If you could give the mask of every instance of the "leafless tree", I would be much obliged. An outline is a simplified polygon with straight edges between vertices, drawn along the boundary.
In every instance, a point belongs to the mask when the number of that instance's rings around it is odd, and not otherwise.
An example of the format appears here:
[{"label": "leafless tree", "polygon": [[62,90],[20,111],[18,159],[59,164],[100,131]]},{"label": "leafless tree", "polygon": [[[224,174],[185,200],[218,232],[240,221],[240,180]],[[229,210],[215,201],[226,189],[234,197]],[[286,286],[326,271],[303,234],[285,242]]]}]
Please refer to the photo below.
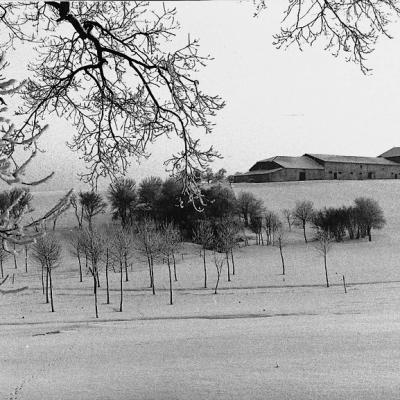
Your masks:
[{"label": "leafless tree", "polygon": [[61,2],[49,1],[42,3],[7,3],[1,10],[6,10],[1,17],[2,29],[7,28],[13,45],[17,45],[20,39],[40,41],[41,46],[37,61],[32,61],[30,67],[33,77],[27,81],[21,113],[26,116],[26,125],[46,116],[50,111],[68,117],[76,127],[77,133],[69,147],[81,151],[89,171],[82,176],[87,181],[94,183],[100,175],[117,176],[129,166],[129,157],[141,158],[148,155],[146,146],[160,137],[175,133],[182,141],[183,149],[165,162],[171,171],[183,181],[183,189],[192,199],[200,193],[194,177],[194,170],[205,166],[218,155],[212,148],[204,150],[200,148],[198,140],[191,135],[191,127],[208,133],[212,131],[211,117],[225,105],[220,98],[203,93],[193,73],[208,62],[211,58],[202,56],[198,52],[199,41],[189,36],[186,43],[174,51],[168,51],[179,27],[174,10],[158,4],[149,4],[138,2]]},{"label": "leafless tree", "polygon": [[371,232],[373,228],[377,229],[381,229],[385,225],[386,221],[384,217],[383,211],[377,201],[373,199],[364,197],[360,197],[355,199],[355,203],[358,221],[358,223],[361,228],[368,236],[369,241],[372,241],[372,236]]},{"label": "leafless tree", "polygon": [[105,202],[100,194],[93,191],[89,191],[85,192],[79,192],[79,203],[82,210],[81,214],[88,224],[89,229],[93,228],[92,227],[92,223],[93,219],[96,215],[104,213],[107,207],[107,203]]},{"label": "leafless tree", "polygon": [[142,254],[146,257],[148,264],[149,270],[150,284],[150,288],[152,288],[153,295],[155,295],[154,263],[154,261],[158,254],[159,248],[159,234],[154,220],[147,218],[145,218],[135,225],[135,245],[138,252]]},{"label": "leafless tree", "polygon": [[250,222],[250,215],[262,214],[263,204],[262,200],[256,198],[253,193],[245,191],[241,191],[237,197],[237,204],[239,215],[243,219],[245,227],[248,227]]},{"label": "leafless tree", "polygon": [[326,281],[326,286],[329,287],[329,283],[327,265],[327,255],[331,248],[332,242],[332,238],[329,232],[319,230],[316,236],[315,249],[323,256]]},{"label": "leafless tree", "polygon": [[218,287],[219,285],[220,279],[222,272],[224,261],[224,255],[214,251],[213,257],[214,263],[216,269],[217,275],[217,279],[214,291],[214,294],[217,294]]},{"label": "leafless tree", "polygon": [[281,260],[282,264],[282,275],[285,275],[285,262],[283,254],[283,247],[285,246],[286,242],[286,233],[283,228],[284,227],[280,227],[277,232],[277,242],[280,253]]},{"label": "leafless tree", "polygon": [[302,227],[305,241],[307,244],[306,228],[306,224],[312,220],[313,214],[314,212],[313,207],[313,203],[310,201],[303,200],[305,201],[299,201],[297,202],[293,211],[293,215],[296,223]]},{"label": "leafless tree", "polygon": [[126,228],[116,227],[112,233],[111,246],[110,250],[111,252],[111,257],[114,262],[118,267],[120,275],[120,307],[119,311],[122,312],[123,300],[123,273],[125,270],[125,282],[129,282],[128,273],[128,264],[132,256],[133,236],[132,231]]},{"label": "leafless tree", "polygon": [[32,255],[35,260],[41,265],[42,269],[45,268],[46,272],[46,293],[47,291],[47,282],[50,295],[51,311],[54,312],[53,293],[52,274],[52,270],[58,266],[61,259],[61,245],[55,237],[49,235],[45,235],[45,236],[38,238],[32,247]]},{"label": "leafless tree", "polygon": [[171,223],[166,223],[161,226],[159,238],[160,240],[160,252],[165,256],[167,263],[169,275],[170,306],[173,304],[173,290],[172,281],[171,262],[174,255],[180,242],[180,233],[178,229]]},{"label": "leafless tree", "polygon": [[82,257],[85,253],[82,241],[82,238],[79,231],[73,230],[70,234],[68,239],[69,243],[69,248],[70,252],[73,256],[77,258],[78,262],[79,270],[79,281],[81,282],[83,281],[82,268]]},{"label": "leafless tree", "polygon": [[289,209],[283,209],[282,212],[284,218],[288,225],[289,231],[291,231],[292,225],[294,221],[293,211]]},{"label": "leafless tree", "polygon": [[230,282],[231,278],[229,256],[231,256],[232,270],[232,274],[235,275],[235,266],[233,254],[233,249],[236,245],[236,236],[239,230],[238,225],[234,219],[230,218],[224,218],[216,223],[216,236],[214,240],[216,241],[215,248],[216,246],[217,251],[225,253],[226,258],[227,270],[227,274],[228,282]]},{"label": "leafless tree", "polygon": [[204,279],[204,288],[207,288],[207,277],[206,254],[206,249],[211,247],[213,238],[214,237],[213,233],[213,229],[210,221],[204,220],[199,220],[193,232],[193,237],[195,242],[201,244],[203,252],[202,253],[203,257]]},{"label": "leafless tree", "polygon": [[[38,185],[53,177],[53,172],[36,181],[27,181],[23,177],[38,153],[38,140],[48,127],[46,126],[41,127],[36,120],[32,122],[28,130],[22,127],[17,128],[7,107],[7,97],[22,89],[23,82],[19,86],[14,79],[10,79],[3,75],[6,65],[4,54],[0,53],[0,180],[8,185],[21,184],[25,187]],[[32,242],[44,233],[37,228],[40,224],[58,217],[69,206],[69,198],[72,192],[67,193],[55,206],[41,217],[28,224],[24,218],[29,209],[29,201],[30,196],[28,189],[14,189],[7,193],[8,205],[0,210],[0,237],[3,241],[6,251],[11,251],[9,245],[24,245]],[[25,151],[26,157],[21,163],[17,163],[15,155],[16,151]],[[0,12],[0,25],[3,18],[1,12],[10,7],[2,5]],[[3,192],[2,200],[6,199]]]},{"label": "leafless tree", "polygon": [[[389,33],[388,26],[391,21],[400,16],[400,8],[397,0],[351,0],[347,1],[337,0],[289,0],[284,16],[283,23],[280,33],[274,36],[274,44],[279,48],[286,48],[294,43],[302,50],[305,45],[312,45],[319,40],[324,42],[325,48],[335,56],[344,55],[345,60],[354,62],[359,65],[363,73],[367,73],[370,69],[366,66],[366,58],[373,50],[379,36],[391,37]],[[268,5],[268,0],[254,0],[257,14]]]},{"label": "leafless tree", "polygon": [[75,215],[78,223],[78,228],[81,229],[82,229],[83,225],[83,208],[79,206],[79,201],[78,196],[74,193],[70,198],[70,202],[74,210]]},{"label": "leafless tree", "polygon": [[277,214],[271,211],[270,211],[265,210],[264,213],[262,223],[263,221],[263,227],[266,234],[267,240],[267,245],[271,244],[274,245],[275,235],[277,231],[282,225],[282,224]]},{"label": "leafless tree", "polygon": [[98,319],[97,292],[98,283],[99,275],[99,270],[101,266],[101,262],[104,252],[104,237],[96,228],[91,229],[93,230],[85,229],[80,232],[81,240],[82,245],[88,255],[90,263],[88,266],[88,269],[93,279],[93,291],[94,295],[95,315]]}]

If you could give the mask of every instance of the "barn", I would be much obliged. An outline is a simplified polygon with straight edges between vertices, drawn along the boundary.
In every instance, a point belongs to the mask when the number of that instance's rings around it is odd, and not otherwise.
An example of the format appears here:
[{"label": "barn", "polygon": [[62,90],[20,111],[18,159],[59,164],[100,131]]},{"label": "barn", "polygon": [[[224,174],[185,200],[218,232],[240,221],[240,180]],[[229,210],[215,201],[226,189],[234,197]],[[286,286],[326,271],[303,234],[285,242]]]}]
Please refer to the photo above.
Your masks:
[{"label": "barn", "polygon": [[353,180],[376,179],[396,179],[400,178],[400,147],[395,147],[377,157],[342,156],[336,155],[307,153],[300,157],[278,156],[258,161],[251,167],[249,171],[243,174],[236,174],[234,177],[234,183],[247,182],[271,182],[294,181],[317,180]]}]

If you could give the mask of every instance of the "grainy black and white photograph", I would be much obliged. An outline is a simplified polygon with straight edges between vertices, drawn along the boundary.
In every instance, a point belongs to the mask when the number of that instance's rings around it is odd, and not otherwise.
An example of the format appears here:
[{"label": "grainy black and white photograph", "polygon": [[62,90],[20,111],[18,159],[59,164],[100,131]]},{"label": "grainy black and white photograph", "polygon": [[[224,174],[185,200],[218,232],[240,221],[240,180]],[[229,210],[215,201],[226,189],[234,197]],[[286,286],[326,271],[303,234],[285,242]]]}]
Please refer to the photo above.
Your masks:
[{"label": "grainy black and white photograph", "polygon": [[0,1],[0,399],[11,400],[399,400],[400,392],[400,0],[221,0],[220,1]]}]

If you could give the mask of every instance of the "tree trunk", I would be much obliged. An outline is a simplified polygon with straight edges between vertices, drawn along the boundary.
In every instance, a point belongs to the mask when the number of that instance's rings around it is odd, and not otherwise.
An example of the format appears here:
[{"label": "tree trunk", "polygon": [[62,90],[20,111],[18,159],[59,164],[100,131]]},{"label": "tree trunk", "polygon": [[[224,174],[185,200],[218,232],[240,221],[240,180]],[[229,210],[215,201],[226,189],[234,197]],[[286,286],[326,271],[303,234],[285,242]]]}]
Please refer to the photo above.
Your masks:
[{"label": "tree trunk", "polygon": [[55,231],[57,220],[57,219],[56,217],[53,221],[53,231]]},{"label": "tree trunk", "polygon": [[217,294],[217,291],[220,279],[221,271],[218,271],[217,269],[217,280],[214,292],[214,294]]},{"label": "tree trunk", "polygon": [[227,270],[228,282],[232,281],[231,280],[230,273],[230,266],[229,261],[228,252],[226,252],[226,258],[227,266]]},{"label": "tree trunk", "polygon": [[42,289],[42,293],[45,294],[44,281],[44,268],[42,264],[41,269],[41,277]]},{"label": "tree trunk", "polygon": [[368,227],[367,229],[368,239],[370,243],[372,240],[371,231],[371,227]]},{"label": "tree trunk", "polygon": [[128,276],[128,271],[127,256],[125,252],[124,254],[124,260],[125,276],[125,282],[128,282],[129,281]]},{"label": "tree trunk", "polygon": [[3,263],[3,259],[0,259],[1,276],[3,278],[4,278]]},{"label": "tree trunk", "polygon": [[231,249],[231,253],[232,269],[232,274],[235,275],[235,265],[234,261],[233,248]]},{"label": "tree trunk", "polygon": [[305,227],[306,229],[306,223],[307,222],[303,221],[303,231],[305,242],[306,244],[307,242],[306,231]]},{"label": "tree trunk", "polygon": [[346,276],[342,275],[344,290],[345,294],[347,294],[347,290],[346,285],[345,277]]},{"label": "tree trunk", "polygon": [[150,255],[151,264],[151,268],[152,284],[152,292],[154,296],[155,294],[155,287],[154,270],[154,263],[152,255]]},{"label": "tree trunk", "polygon": [[27,274],[28,270],[28,246],[25,246],[25,271]]},{"label": "tree trunk", "polygon": [[327,270],[327,257],[325,253],[324,258],[325,273],[326,277],[326,285],[328,289],[329,287],[328,273]]},{"label": "tree trunk", "polygon": [[152,288],[153,284],[153,280],[152,273],[151,263],[149,254],[146,253],[148,263],[149,271],[149,275],[150,283],[149,287]]},{"label": "tree trunk", "polygon": [[99,272],[96,266],[96,272],[97,270],[96,275],[97,287],[100,288],[100,285]]},{"label": "tree trunk", "polygon": [[14,242],[13,246],[14,254],[13,252],[14,263],[14,267],[16,270],[18,266],[17,265],[17,261],[15,252],[16,250],[16,245]]},{"label": "tree trunk", "polygon": [[50,303],[49,302],[48,288],[49,284],[49,274],[47,266],[46,268],[46,304]]},{"label": "tree trunk", "polygon": [[206,250],[207,249],[203,248],[203,257],[204,273],[204,288],[207,288],[207,276],[206,259]]},{"label": "tree trunk", "polygon": [[122,262],[120,265],[120,306],[119,311],[122,312],[123,296],[123,273]]},{"label": "tree trunk", "polygon": [[282,250],[282,246],[283,245],[279,244],[280,253],[282,264],[282,275],[285,275],[285,266],[283,254]]},{"label": "tree trunk", "polygon": [[109,250],[107,247],[106,252],[106,263],[105,267],[106,279],[106,286],[107,300],[107,304],[110,304],[109,291],[109,283],[108,274],[109,256]]},{"label": "tree trunk", "polygon": [[53,296],[52,287],[52,281],[51,268],[48,269],[49,279],[50,293],[51,307],[51,311],[54,312]]},{"label": "tree trunk", "polygon": [[97,277],[97,270],[96,268],[93,272],[93,276],[94,292],[95,310],[95,317],[98,318],[98,314],[97,299],[97,281],[96,283]]},{"label": "tree trunk", "polygon": [[79,270],[80,282],[82,282],[83,281],[82,276],[82,270],[81,259],[79,249],[77,251],[77,255],[79,266]]},{"label": "tree trunk", "polygon": [[173,305],[172,288],[172,275],[171,270],[170,259],[168,255],[167,262],[169,274],[169,282],[170,300],[170,305]]},{"label": "tree trunk", "polygon": [[177,277],[176,268],[176,262],[174,254],[172,254],[173,259],[174,275],[174,281],[176,282],[178,281]]}]

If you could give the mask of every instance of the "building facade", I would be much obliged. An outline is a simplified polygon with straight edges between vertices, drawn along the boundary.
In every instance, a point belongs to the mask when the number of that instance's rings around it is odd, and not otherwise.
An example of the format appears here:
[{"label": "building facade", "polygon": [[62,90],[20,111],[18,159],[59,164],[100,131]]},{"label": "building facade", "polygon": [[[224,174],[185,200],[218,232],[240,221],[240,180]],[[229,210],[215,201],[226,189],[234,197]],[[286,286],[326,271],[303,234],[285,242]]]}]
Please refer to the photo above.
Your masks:
[{"label": "building facade", "polygon": [[256,183],[265,182],[299,181],[314,180],[356,180],[379,179],[400,179],[400,147],[395,147],[377,157],[336,156],[338,155],[315,154],[307,153],[299,157],[278,156],[258,161],[251,167],[249,171],[243,174],[238,174],[234,176],[234,183],[247,182],[252,182]]}]

